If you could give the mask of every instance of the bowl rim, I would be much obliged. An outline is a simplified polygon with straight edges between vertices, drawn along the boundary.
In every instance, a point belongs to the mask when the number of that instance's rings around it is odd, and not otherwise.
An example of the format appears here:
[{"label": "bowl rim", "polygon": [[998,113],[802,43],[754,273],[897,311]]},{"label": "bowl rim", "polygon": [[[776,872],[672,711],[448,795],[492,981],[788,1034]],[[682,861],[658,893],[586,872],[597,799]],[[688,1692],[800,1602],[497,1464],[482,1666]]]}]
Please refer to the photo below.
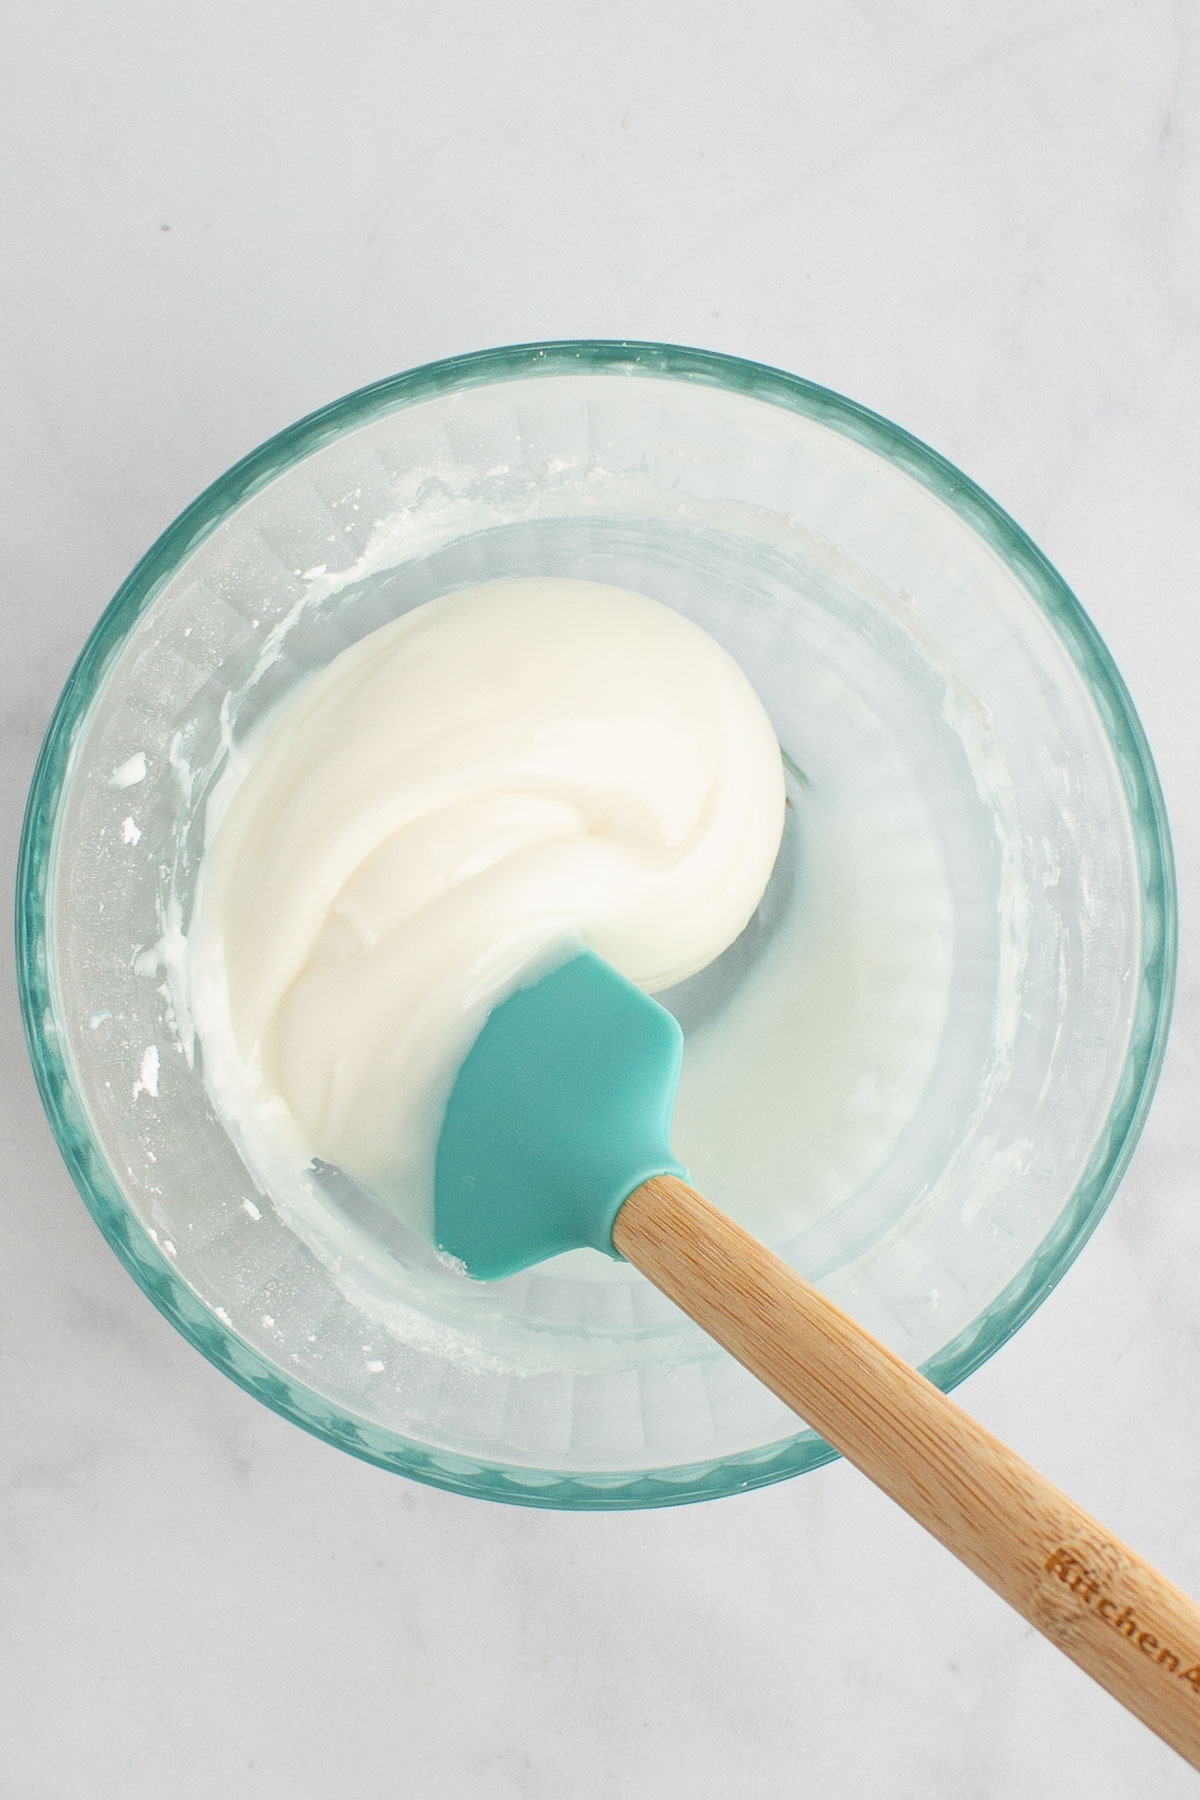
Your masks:
[{"label": "bowl rim", "polygon": [[821,1465],[836,1453],[808,1428],[764,1448],[661,1470],[585,1474],[526,1469],[438,1450],[339,1409],[271,1363],[225,1327],[173,1270],[128,1208],[93,1140],[53,1023],[46,903],[56,826],[74,740],[109,667],[134,624],[189,553],[221,522],[264,485],[348,429],[429,398],[516,378],[595,373],[659,378],[724,389],[805,416],[872,450],[946,503],[1004,562],[1048,619],[1087,685],[1111,744],[1129,811],[1142,896],[1142,949],[1138,998],[1125,1066],[1107,1119],[1076,1189],[1033,1256],[984,1311],[922,1367],[931,1381],[948,1391],[996,1352],[1053,1290],[1096,1226],[1125,1171],[1147,1115],[1163,1060],[1173,1000],[1177,941],[1177,907],[1172,849],[1162,793],[1144,731],[1122,678],[1086,612],[1056,570],[1003,509],[945,458],[877,413],[800,376],[718,352],[648,341],[584,339],[506,345],[428,363],[357,389],[291,424],[233,465],[175,519],[136,564],[94,626],[61,692],[35,766],[21,836],[16,885],[16,945],[19,994],[29,1055],[52,1132],[80,1195],[113,1249],[158,1309],[202,1354],[265,1405],[331,1444],[384,1468],[463,1494],[526,1505],[583,1510],[655,1507],[713,1498],[766,1485]]}]

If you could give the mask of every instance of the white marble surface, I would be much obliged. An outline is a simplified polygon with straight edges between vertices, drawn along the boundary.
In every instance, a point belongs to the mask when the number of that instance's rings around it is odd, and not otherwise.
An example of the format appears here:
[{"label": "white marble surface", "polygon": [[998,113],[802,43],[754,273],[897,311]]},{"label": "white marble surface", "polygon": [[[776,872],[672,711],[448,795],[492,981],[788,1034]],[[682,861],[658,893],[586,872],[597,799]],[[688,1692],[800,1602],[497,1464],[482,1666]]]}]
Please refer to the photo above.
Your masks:
[{"label": "white marble surface", "polygon": [[[610,0],[605,9],[404,0],[208,0],[207,5],[49,0],[6,9],[0,192],[0,555],[3,856],[11,864],[24,792],[50,706],[84,635],[122,574],[180,507],[233,459],[295,416],[360,383],[444,353],[545,335],[645,335],[740,352],[805,373],[900,420],[971,472],[1021,520],[1072,582],[1115,652],[1146,722],[1174,817],[1184,951],[1175,1028],[1158,1101],[1120,1196],[1080,1261],[1041,1312],[961,1393],[977,1414],[1192,1591],[1200,1591],[1195,1495],[1200,1469],[1200,1210],[1196,1205],[1200,880],[1197,393],[1200,388],[1200,32],[1195,8],[1162,0],[1085,7],[1063,0],[749,0]],[[178,1339],[117,1265],[77,1199],[39,1114],[6,971],[0,1042],[4,1143],[0,1301],[0,1795],[5,1800],[319,1799],[543,1800],[807,1794],[892,1800],[1111,1799],[1192,1794],[1197,1778],[844,1466],[709,1507],[635,1516],[559,1516],[485,1506],[407,1484],[345,1458],[260,1409]]]}]

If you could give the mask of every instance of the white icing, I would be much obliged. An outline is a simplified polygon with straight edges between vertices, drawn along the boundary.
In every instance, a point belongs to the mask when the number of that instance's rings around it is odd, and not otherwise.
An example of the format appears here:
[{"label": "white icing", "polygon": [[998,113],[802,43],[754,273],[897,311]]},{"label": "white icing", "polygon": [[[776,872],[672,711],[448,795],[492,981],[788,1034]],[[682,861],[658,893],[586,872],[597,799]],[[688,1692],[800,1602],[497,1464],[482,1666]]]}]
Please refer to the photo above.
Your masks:
[{"label": "white icing", "polygon": [[766,713],[736,662],[700,628],[648,597],[595,583],[541,578],[493,582],[427,603],[361,640],[290,696],[218,787],[210,805],[205,865],[189,937],[192,1000],[210,1087],[224,1114],[264,1116],[300,1160],[316,1156],[338,1165],[428,1233],[433,1148],[449,1085],[487,1010],[539,960],[578,937],[649,992],[677,983],[705,966],[738,936],[760,899],[778,851],[784,813],[783,765]]},{"label": "white icing", "polygon": [[109,787],[119,790],[145,782],[147,771],[147,764],[145,752],[139,751],[130,757],[113,770],[109,778]]}]

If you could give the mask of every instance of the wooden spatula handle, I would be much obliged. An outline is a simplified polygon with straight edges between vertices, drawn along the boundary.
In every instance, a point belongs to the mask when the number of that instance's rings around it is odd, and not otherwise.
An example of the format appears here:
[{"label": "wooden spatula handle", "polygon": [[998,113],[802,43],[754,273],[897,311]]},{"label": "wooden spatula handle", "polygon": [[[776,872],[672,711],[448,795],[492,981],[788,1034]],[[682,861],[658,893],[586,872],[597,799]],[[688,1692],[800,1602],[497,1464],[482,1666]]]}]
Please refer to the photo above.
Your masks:
[{"label": "wooden spatula handle", "polygon": [[643,1183],[624,1203],[612,1231],[615,1246],[706,1331],[1067,1655],[1190,1762],[1200,1769],[1200,1608],[791,1269],[681,1181],[664,1175]]}]

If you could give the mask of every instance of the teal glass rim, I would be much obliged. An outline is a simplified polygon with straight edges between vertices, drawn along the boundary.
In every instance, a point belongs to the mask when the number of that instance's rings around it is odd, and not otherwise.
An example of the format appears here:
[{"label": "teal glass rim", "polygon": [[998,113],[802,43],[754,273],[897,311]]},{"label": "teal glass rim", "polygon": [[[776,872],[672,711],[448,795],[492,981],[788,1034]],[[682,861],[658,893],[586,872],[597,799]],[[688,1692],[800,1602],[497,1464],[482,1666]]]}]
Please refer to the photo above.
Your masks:
[{"label": "teal glass rim", "polygon": [[708,1462],[646,1472],[556,1473],[491,1463],[425,1446],[333,1407],[223,1329],[161,1255],[130,1211],[92,1139],[54,1024],[47,899],[56,828],[73,741],[114,656],[135,622],[192,549],[249,496],[344,431],[425,399],[505,380],[592,373],[666,379],[725,389],[803,415],[866,446],[944,501],[1010,568],[1049,620],[1085,680],[1110,738],[1128,806],[1141,883],[1142,945],[1138,1000],[1126,1065],[1104,1129],[1077,1188],[1034,1256],[984,1312],[923,1367],[930,1379],[947,1391],[985,1362],[1047,1297],[1090,1236],[1127,1167],[1153,1097],[1169,1030],[1176,964],[1176,898],[1172,852],[1163,799],[1148,744],[1126,687],[1089,618],[1061,577],[1016,523],[972,481],[921,441],[855,402],[787,372],[710,351],[634,341],[558,341],[490,349],[428,364],[357,390],[288,427],[233,466],[193,502],[142,557],[98,621],[63,689],[35,767],[23,828],[16,886],[17,978],[30,1057],[51,1128],[75,1184],[112,1248],[159,1310],[209,1360],[265,1405],[328,1442],[377,1465],[453,1492],[518,1504],[580,1510],[640,1508],[684,1503],[753,1489],[817,1467],[836,1453],[807,1428],[773,1445]]}]

